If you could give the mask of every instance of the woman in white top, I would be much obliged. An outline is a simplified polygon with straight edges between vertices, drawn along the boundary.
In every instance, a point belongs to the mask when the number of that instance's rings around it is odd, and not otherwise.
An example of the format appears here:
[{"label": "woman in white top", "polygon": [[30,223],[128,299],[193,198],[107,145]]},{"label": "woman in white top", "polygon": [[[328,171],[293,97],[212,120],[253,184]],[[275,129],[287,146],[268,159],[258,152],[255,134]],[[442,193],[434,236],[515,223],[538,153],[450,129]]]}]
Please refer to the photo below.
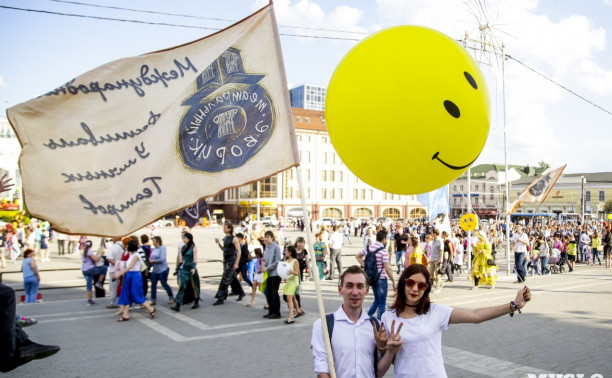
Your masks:
[{"label": "woman in white top", "polygon": [[121,322],[130,320],[129,313],[129,308],[132,303],[142,305],[147,311],[151,319],[155,319],[155,308],[151,307],[144,296],[141,269],[143,263],[138,253],[138,242],[132,239],[127,246],[130,256],[126,263],[126,268],[119,272],[115,278],[125,275],[118,303],[120,307],[118,314],[122,316],[117,320]]},{"label": "woman in white top", "polygon": [[471,310],[461,310],[438,304],[430,303],[429,294],[431,290],[430,277],[427,267],[419,264],[413,264],[406,268],[399,279],[395,303],[383,315],[381,321],[390,337],[394,339],[396,333],[388,325],[396,325],[401,339],[401,348],[389,348],[378,363],[378,374],[383,377],[393,361],[395,365],[395,377],[421,377],[425,378],[447,377],[444,366],[441,347],[441,331],[447,329],[449,324],[466,323],[478,323],[496,318],[506,314],[513,315],[515,311],[520,311],[531,298],[530,290],[526,286],[519,291],[514,301],[497,306],[488,307]]}]

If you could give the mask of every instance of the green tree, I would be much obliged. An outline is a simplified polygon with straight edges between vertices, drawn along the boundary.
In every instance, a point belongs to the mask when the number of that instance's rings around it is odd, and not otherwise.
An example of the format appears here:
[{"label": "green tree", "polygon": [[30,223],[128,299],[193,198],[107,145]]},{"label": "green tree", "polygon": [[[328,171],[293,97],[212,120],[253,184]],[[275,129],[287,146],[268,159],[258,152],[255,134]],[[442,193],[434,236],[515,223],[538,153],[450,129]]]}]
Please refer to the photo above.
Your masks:
[{"label": "green tree", "polygon": [[612,199],[610,199],[605,202],[603,210],[605,214],[609,214],[612,213]]},{"label": "green tree", "polygon": [[546,162],[543,160],[538,163],[538,164],[540,168],[542,168],[546,169],[550,168],[550,164]]}]

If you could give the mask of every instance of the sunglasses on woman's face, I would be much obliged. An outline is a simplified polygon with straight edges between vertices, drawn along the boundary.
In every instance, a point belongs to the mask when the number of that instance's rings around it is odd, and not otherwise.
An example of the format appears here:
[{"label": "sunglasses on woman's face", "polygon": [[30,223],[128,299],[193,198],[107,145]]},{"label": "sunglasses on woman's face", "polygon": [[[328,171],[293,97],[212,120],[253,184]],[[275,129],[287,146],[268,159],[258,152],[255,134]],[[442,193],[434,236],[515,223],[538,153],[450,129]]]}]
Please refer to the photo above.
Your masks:
[{"label": "sunglasses on woman's face", "polygon": [[406,288],[407,286],[410,290],[416,283],[418,290],[423,291],[427,289],[429,285],[427,283],[423,282],[417,282],[411,279],[407,279],[405,282]]}]

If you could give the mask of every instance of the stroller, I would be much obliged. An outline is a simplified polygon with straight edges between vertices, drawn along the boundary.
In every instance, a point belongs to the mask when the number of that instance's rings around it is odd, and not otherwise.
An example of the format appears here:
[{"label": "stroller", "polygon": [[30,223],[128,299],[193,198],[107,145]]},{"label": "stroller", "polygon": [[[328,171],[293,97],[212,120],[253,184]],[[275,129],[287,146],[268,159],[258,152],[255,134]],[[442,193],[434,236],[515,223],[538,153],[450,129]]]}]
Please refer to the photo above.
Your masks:
[{"label": "stroller", "polygon": [[562,257],[560,252],[558,248],[553,248],[548,262],[548,267],[553,274],[564,273],[565,271],[565,265],[567,261],[567,256]]}]

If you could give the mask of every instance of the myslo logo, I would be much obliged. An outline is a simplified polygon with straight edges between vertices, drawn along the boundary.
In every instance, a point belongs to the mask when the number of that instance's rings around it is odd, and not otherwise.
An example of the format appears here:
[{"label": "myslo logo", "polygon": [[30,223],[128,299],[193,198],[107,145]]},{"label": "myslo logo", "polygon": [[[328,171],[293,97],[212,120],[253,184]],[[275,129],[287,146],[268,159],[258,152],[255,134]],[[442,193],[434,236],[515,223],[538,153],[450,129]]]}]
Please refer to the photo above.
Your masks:
[{"label": "myslo logo", "polygon": [[528,378],[604,378],[604,376],[600,374],[594,374],[590,375],[584,374],[576,374],[570,373],[566,374],[560,373],[562,374],[554,373],[543,373],[541,374],[528,374]]}]

